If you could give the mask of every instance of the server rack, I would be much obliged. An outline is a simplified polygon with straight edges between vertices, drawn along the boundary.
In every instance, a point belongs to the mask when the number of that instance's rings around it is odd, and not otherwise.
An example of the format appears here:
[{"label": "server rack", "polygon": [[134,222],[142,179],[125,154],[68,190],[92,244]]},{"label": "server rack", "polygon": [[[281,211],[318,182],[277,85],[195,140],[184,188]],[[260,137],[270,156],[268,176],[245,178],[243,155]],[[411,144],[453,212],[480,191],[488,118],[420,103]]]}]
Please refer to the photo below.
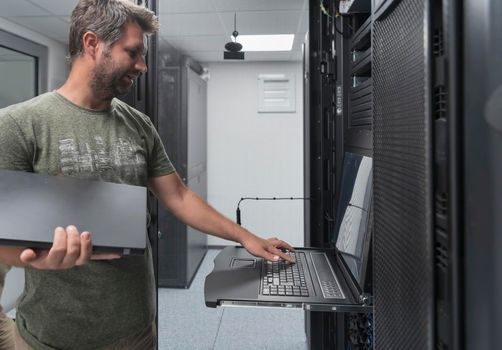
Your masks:
[{"label": "server rack", "polygon": [[[305,196],[313,199],[305,204],[305,242],[307,246],[323,247],[329,244],[329,232],[334,229],[334,220],[335,214],[333,205],[335,192],[335,168],[336,164],[335,133],[334,97],[335,85],[335,57],[334,38],[332,34],[331,19],[323,14],[320,0],[309,0],[309,34],[307,50],[304,54],[306,58],[304,67],[306,79],[304,89],[308,100],[305,101],[305,162],[306,166],[305,183]],[[336,327],[334,314],[318,312],[306,312],[306,331],[310,349],[333,349]]]},{"label": "server rack", "polygon": [[[337,115],[343,116],[336,122],[335,141],[338,151],[334,155],[340,157],[343,151],[348,150],[374,155],[375,169],[375,318],[364,319],[358,314],[323,315],[313,327],[322,327],[316,334],[331,338],[331,342],[311,340],[311,348],[364,348],[371,345],[375,335],[375,346],[381,348],[430,348],[434,345],[443,350],[461,344],[462,308],[457,304],[461,297],[460,279],[461,267],[461,238],[455,230],[459,225],[453,198],[461,196],[461,191],[452,185],[458,165],[450,154],[458,149],[459,137],[453,124],[458,122],[451,116],[456,95],[450,82],[457,77],[452,57],[458,32],[453,30],[458,24],[458,10],[451,2],[407,1],[388,1],[374,1],[371,13],[350,13],[350,6],[345,17],[338,18],[335,39],[337,67],[335,100]],[[319,2],[324,8],[336,10],[337,3]],[[346,1],[354,8],[366,8],[356,1]],[[422,281],[418,288],[412,282],[416,279]],[[336,332],[329,333],[329,328],[336,325]],[[410,255],[416,263],[409,265]],[[335,157],[335,163],[339,165],[341,161]],[[372,288],[371,279],[367,287]],[[399,236],[404,231],[408,234]]]},{"label": "server rack", "polygon": [[[338,50],[342,60],[339,66],[343,96],[346,106],[343,114],[341,130],[338,137],[343,138],[343,152],[349,151],[373,157],[373,90],[372,67],[373,56],[372,47],[372,34],[373,26],[371,12],[371,1],[351,1],[345,8],[342,3],[338,4],[338,10],[345,12],[339,15],[340,19],[340,30],[337,30],[337,37],[340,44]],[[344,349],[373,349],[374,345],[373,338],[373,314],[348,313],[337,317],[342,318],[343,323],[339,325],[340,330],[337,340]],[[368,294],[373,295],[373,284],[372,263],[370,263],[364,288]],[[370,221],[374,220],[371,212]],[[370,250],[370,261],[372,261],[372,255]],[[342,165],[342,157],[338,163]]]},{"label": "server rack", "polygon": [[[206,142],[207,136],[206,89],[206,82],[199,77],[203,71],[201,66],[196,62],[188,57],[182,55],[175,49],[164,41],[159,50],[158,83],[158,90],[161,95],[158,101],[159,114],[163,117],[158,121],[159,134],[169,154],[171,160],[183,182],[203,199],[207,199],[207,167]],[[159,287],[165,287],[188,288],[207,250],[207,236],[189,227],[163,208],[158,208],[159,265]]]},{"label": "server rack", "polygon": [[432,349],[434,339],[433,262],[434,220],[432,211],[434,194],[433,181],[433,128],[431,116],[431,59],[430,40],[423,40],[430,35],[430,8],[427,0],[396,1],[375,15],[373,39],[374,48],[374,183],[375,233],[374,237],[375,343],[377,348]]},{"label": "server rack", "polygon": [[[341,17],[339,11],[340,1],[310,1],[310,19],[308,44],[304,55],[306,108],[305,113],[305,162],[307,172],[305,176],[305,191],[313,200],[306,207],[306,244],[312,246],[328,246],[335,226],[336,209],[336,200],[339,189],[338,175],[342,172],[343,157],[345,150],[371,156],[372,142],[371,120],[372,100],[371,59],[371,21],[369,1],[352,1],[349,11],[359,11]],[[306,328],[310,349],[365,349],[372,347],[372,316],[356,314],[306,312]],[[371,277],[366,285],[371,291]]]},{"label": "server rack", "polygon": [[[415,148],[422,154],[408,161],[407,165],[415,164],[425,186],[411,185],[407,190],[421,190],[420,194],[405,205],[416,205],[416,209],[401,208],[425,219],[421,227],[410,231],[418,244],[412,252],[414,264],[406,264],[410,257],[405,258],[407,247],[403,240],[391,249],[384,244],[375,244],[377,271],[375,275],[376,344],[382,347],[457,349],[497,348],[500,325],[500,304],[496,301],[501,289],[500,261],[497,257],[501,242],[497,237],[500,232],[501,164],[502,128],[500,123],[502,72],[499,64],[502,52],[496,43],[501,40],[502,27],[499,20],[502,4],[497,1],[394,1],[386,0],[375,13],[375,34],[380,42],[393,35],[388,29],[403,28],[400,23],[417,26],[415,31],[425,35],[421,36],[405,35],[408,41],[396,40],[377,51],[377,59],[399,57],[400,63],[382,65],[376,69],[375,94],[379,83],[375,104],[396,110],[414,102],[404,98],[413,96],[419,100],[408,114],[416,116],[416,123],[407,123],[411,128],[421,125],[421,144],[408,141],[408,147],[401,145],[401,152]],[[387,112],[387,120],[379,120],[374,134],[384,135],[383,131],[396,126]],[[400,285],[400,298],[392,289],[384,274],[394,274],[394,279],[407,276]],[[385,93],[386,87],[401,87],[406,96],[394,94],[394,104]],[[390,166],[382,162],[395,145],[385,149],[383,142],[378,146],[381,157],[380,170]],[[406,74],[387,82],[384,76],[392,76],[392,69],[407,68]],[[376,233],[382,243],[394,235],[388,233],[386,239],[381,226]],[[390,209],[381,192],[380,209]],[[396,276],[390,265],[391,258],[400,270]],[[414,12],[416,23],[403,17]],[[411,287],[414,279],[419,279],[418,290]],[[395,195],[403,195],[405,190],[395,189]],[[412,94],[413,86],[424,87]],[[410,55],[414,50],[422,55]],[[404,134],[394,131],[397,136]]]}]

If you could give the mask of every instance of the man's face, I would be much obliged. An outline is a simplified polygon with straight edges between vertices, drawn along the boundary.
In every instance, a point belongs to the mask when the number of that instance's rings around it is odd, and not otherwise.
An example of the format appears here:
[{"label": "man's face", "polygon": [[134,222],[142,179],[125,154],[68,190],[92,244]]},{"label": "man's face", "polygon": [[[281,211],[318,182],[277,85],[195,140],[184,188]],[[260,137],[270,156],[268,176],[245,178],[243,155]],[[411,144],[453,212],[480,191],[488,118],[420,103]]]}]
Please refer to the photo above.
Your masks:
[{"label": "man's face", "polygon": [[126,25],[125,30],[121,38],[110,46],[104,46],[98,57],[97,64],[93,72],[91,80],[91,85],[94,91],[103,97],[108,98],[112,98],[127,93],[138,76],[148,70],[145,63],[146,45],[146,39],[143,31],[139,25],[135,22],[131,22]]}]

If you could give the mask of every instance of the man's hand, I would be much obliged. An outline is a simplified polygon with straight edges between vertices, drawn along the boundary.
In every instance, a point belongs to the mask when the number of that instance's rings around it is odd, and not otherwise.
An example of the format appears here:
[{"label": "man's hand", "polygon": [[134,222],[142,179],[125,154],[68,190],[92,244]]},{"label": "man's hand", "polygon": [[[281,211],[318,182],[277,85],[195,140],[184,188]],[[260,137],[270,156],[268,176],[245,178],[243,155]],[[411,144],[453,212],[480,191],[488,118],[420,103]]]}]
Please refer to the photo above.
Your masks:
[{"label": "man's hand", "polygon": [[267,260],[272,261],[277,261],[281,258],[291,263],[295,263],[294,259],[293,259],[282,251],[281,248],[290,251],[294,251],[294,249],[287,243],[277,238],[264,239],[250,233],[241,243],[248,252],[255,256],[261,257]]},{"label": "man's hand", "polygon": [[91,260],[108,260],[121,258],[119,254],[92,254],[92,244],[90,232],[84,232],[80,234],[75,226],[68,226],[66,230],[60,227],[55,228],[53,245],[50,250],[39,250],[27,249],[23,250],[20,256],[20,260],[28,266],[38,269],[48,269],[53,270],[62,269],[66,269],[87,264]]}]

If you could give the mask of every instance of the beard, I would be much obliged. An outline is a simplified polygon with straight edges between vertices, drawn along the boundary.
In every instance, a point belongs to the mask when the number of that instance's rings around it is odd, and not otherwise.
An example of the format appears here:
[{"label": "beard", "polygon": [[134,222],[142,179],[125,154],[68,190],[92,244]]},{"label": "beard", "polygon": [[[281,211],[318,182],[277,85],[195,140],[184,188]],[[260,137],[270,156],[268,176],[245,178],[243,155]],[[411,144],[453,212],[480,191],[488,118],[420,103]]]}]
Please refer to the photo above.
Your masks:
[{"label": "beard", "polygon": [[130,73],[127,69],[119,68],[112,59],[110,50],[106,49],[103,53],[102,60],[101,62],[92,73],[90,85],[94,92],[102,98],[109,99],[126,94],[134,84],[134,81],[127,77],[130,75],[135,75],[135,73]]}]

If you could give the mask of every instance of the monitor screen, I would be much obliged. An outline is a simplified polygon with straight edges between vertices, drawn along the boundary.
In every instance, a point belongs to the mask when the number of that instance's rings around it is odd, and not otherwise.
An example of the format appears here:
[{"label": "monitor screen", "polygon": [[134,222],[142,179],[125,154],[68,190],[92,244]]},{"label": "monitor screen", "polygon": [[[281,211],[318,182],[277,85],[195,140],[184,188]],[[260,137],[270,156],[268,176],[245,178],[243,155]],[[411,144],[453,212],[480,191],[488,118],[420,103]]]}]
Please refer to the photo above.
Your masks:
[{"label": "monitor screen", "polygon": [[369,244],[369,229],[368,225],[372,190],[372,158],[358,154],[345,152],[341,184],[339,202],[337,213],[336,228],[334,239],[336,237],[336,246],[342,257],[356,279],[362,288],[364,275],[363,274],[366,267]]}]

